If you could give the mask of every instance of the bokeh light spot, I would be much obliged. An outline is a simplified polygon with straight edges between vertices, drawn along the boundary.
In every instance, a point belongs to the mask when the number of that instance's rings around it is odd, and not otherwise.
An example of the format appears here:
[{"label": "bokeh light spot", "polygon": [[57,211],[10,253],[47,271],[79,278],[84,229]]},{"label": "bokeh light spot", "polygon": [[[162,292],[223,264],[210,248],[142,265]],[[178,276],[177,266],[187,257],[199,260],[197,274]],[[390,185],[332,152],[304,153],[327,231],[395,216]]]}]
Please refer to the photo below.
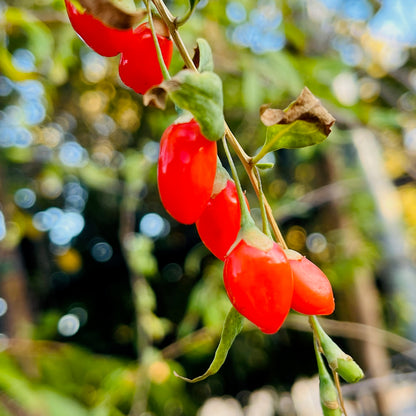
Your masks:
[{"label": "bokeh light spot", "polygon": [[306,233],[305,229],[299,226],[292,226],[288,231],[287,235],[286,236],[286,240],[289,247],[290,248],[299,251],[304,247],[306,239]]},{"label": "bokeh light spot", "polygon": [[8,305],[5,299],[0,297],[0,317],[5,315],[8,309]]},{"label": "bokeh light spot", "polygon": [[179,264],[175,263],[169,263],[163,268],[162,273],[163,278],[169,282],[178,282],[183,276],[183,270],[181,266]]},{"label": "bokeh light spot", "polygon": [[327,241],[325,237],[325,236],[320,233],[312,233],[306,237],[306,245],[309,251],[316,254],[322,253],[327,247]]},{"label": "bokeh light spot", "polygon": [[155,383],[158,384],[162,384],[166,382],[169,378],[171,374],[171,372],[170,368],[166,362],[162,361],[156,361],[149,366],[148,371],[149,378]]},{"label": "bokeh light spot", "polygon": [[88,319],[88,313],[86,309],[82,307],[78,306],[71,308],[68,313],[74,315],[78,317],[79,321],[81,326],[85,325]]},{"label": "bokeh light spot", "polygon": [[78,331],[80,327],[80,322],[78,316],[77,316],[73,314],[67,314],[60,318],[59,322],[58,323],[58,330],[61,335],[68,337],[75,335]]},{"label": "bokeh light spot", "polygon": [[4,97],[9,95],[13,90],[13,85],[12,81],[8,78],[4,76],[0,76],[0,96],[2,96]]},{"label": "bokeh light spot", "polygon": [[414,152],[416,153],[416,127],[415,129],[411,129],[411,130],[406,132],[404,136],[404,142],[406,147],[409,151]]},{"label": "bokeh light spot", "polygon": [[99,242],[95,244],[94,244],[92,248],[91,249],[91,254],[96,261],[101,262],[106,262],[112,258],[113,252],[111,245],[106,242]]},{"label": "bokeh light spot", "polygon": [[148,141],[143,147],[143,153],[148,160],[155,163],[158,159],[159,151],[159,143],[154,141]]},{"label": "bokeh light spot", "polygon": [[359,88],[358,83],[356,77],[353,73],[347,72],[343,72],[335,77],[332,84],[332,88],[334,93],[336,97],[340,103],[346,106],[351,106],[357,103],[359,96]]},{"label": "bokeh light spot", "polygon": [[74,167],[80,167],[84,166],[87,162],[87,154],[86,150],[80,145],[76,142],[67,142],[62,144],[60,148],[59,154],[59,158],[62,163],[67,166]]},{"label": "bokeh light spot", "polygon": [[14,196],[14,200],[16,204],[17,205],[21,208],[26,209],[30,208],[35,204],[36,200],[36,195],[34,191],[30,189],[26,188],[22,188],[15,192]]},{"label": "bokeh light spot", "polygon": [[25,49],[16,49],[12,56],[12,62],[15,67],[19,70],[23,72],[31,72],[35,70],[36,69],[35,64],[35,58],[33,54],[29,50]]},{"label": "bokeh light spot", "polygon": [[54,199],[61,195],[63,186],[61,178],[52,173],[50,174],[48,173],[41,179],[40,184],[40,190],[43,196],[48,197],[46,198]]},{"label": "bokeh light spot", "polygon": [[77,273],[81,269],[82,265],[82,258],[79,252],[73,248],[70,248],[56,256],[56,262],[60,269],[65,272],[71,274]]},{"label": "bokeh light spot", "polygon": [[23,108],[26,123],[30,125],[35,125],[41,123],[44,119],[46,115],[46,110],[44,106],[40,100],[31,99],[33,100],[25,102],[22,108]]},{"label": "bokeh light spot", "polygon": [[14,137],[14,141],[13,146],[24,148],[29,146],[33,141],[33,137],[31,132],[27,129],[23,127],[17,127],[15,128]]},{"label": "bokeh light spot", "polygon": [[143,216],[140,222],[139,228],[141,233],[149,237],[154,238],[160,237],[166,235],[169,231],[169,226],[166,220],[165,220],[159,215],[155,213],[150,213]]},{"label": "bokeh light spot", "polygon": [[4,239],[6,235],[6,228],[5,219],[3,214],[1,210],[0,212],[0,241]]},{"label": "bokeh light spot", "polygon": [[239,3],[241,2],[234,1],[227,4],[226,9],[226,13],[229,20],[235,23],[240,23],[246,20],[247,14],[246,10],[243,4]]},{"label": "bokeh light spot", "polygon": [[92,83],[96,83],[100,81],[105,77],[107,70],[108,65],[107,60],[103,57],[92,51],[88,51],[87,53],[82,55],[82,64],[85,78]]}]

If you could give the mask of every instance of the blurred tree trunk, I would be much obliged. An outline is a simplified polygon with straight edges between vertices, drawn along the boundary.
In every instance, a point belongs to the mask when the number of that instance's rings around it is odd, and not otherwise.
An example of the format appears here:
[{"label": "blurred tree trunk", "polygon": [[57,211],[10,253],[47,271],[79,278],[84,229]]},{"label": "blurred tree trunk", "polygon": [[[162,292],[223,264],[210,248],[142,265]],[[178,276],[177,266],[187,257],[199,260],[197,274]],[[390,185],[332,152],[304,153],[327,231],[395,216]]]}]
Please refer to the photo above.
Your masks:
[{"label": "blurred tree trunk", "polygon": [[[337,312],[341,320],[349,320],[361,323],[372,327],[383,328],[384,324],[381,309],[381,300],[376,286],[374,273],[370,265],[363,263],[363,265],[354,268],[354,273],[351,277],[352,285],[344,290],[337,308]],[[354,347],[357,351],[360,358],[359,363],[363,368],[367,378],[374,378],[386,380],[391,370],[390,361],[386,348],[371,341],[371,334],[368,334],[368,342],[354,343]],[[355,258],[363,253],[361,239],[358,229],[344,209],[342,200],[335,197],[331,199],[330,210],[334,228],[341,230],[345,258]],[[389,387],[389,381],[384,381],[375,392],[379,415],[390,415],[389,406],[386,400],[386,393]],[[342,175],[336,162],[337,158],[329,153],[325,160],[328,175],[331,183],[337,182]]]},{"label": "blurred tree trunk", "polygon": [[0,293],[7,303],[8,307],[8,311],[4,318],[6,327],[4,332],[11,338],[30,338],[31,334],[32,319],[27,288],[25,271],[22,265],[20,254],[16,248],[12,249],[0,248]]},{"label": "blurred tree trunk", "polygon": [[[26,273],[22,261],[20,253],[16,244],[9,241],[6,234],[4,240],[0,242],[0,296],[4,298],[8,306],[8,311],[5,316],[5,334],[11,338],[30,338],[31,334],[32,319],[28,295]],[[8,199],[6,191],[7,177],[3,169],[0,166],[0,207],[5,218],[6,230],[7,234],[7,223],[11,216],[12,204]]]},{"label": "blurred tree trunk", "polygon": [[405,336],[416,342],[416,267],[411,261],[404,228],[402,204],[396,188],[385,169],[381,147],[376,137],[372,131],[361,128],[352,131],[353,143],[365,177],[369,191],[373,198],[381,227],[381,241],[383,253],[383,264],[382,277],[388,287],[391,291],[390,295],[393,305],[393,313]]}]

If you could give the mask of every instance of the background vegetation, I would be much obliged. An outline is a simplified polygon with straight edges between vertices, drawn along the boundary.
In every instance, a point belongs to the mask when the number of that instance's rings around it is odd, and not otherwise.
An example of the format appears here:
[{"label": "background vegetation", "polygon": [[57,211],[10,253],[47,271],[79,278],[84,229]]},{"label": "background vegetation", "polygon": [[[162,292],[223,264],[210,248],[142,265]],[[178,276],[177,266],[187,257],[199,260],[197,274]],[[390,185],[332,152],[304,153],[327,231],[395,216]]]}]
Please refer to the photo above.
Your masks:
[{"label": "background vegetation", "polygon": [[[222,285],[222,264],[203,247],[193,226],[179,225],[167,215],[160,202],[156,185],[156,165],[159,137],[176,116],[172,105],[165,112],[142,106],[142,98],[122,84],[117,74],[118,58],[102,58],[83,44],[69,25],[62,0],[0,0],[0,415],[112,415],[275,415],[320,415],[312,340],[306,318],[292,313],[279,333],[268,337],[248,324],[237,338],[220,373],[192,386],[173,376],[173,371],[192,377],[203,373],[212,359],[229,303]],[[333,284],[337,306],[334,315],[321,323],[363,367],[367,379],[344,390],[350,414],[404,414],[415,409],[414,358],[416,335],[416,169],[416,133],[415,4],[411,1],[239,0],[231,1],[202,1],[190,21],[180,31],[190,51],[198,37],[206,38],[213,48],[215,67],[224,84],[225,118],[248,154],[254,154],[264,141],[264,131],[257,113],[263,102],[283,109],[307,86],[338,120],[326,142],[310,148],[275,152],[275,168],[264,173],[264,188],[290,247],[307,255],[325,271]],[[240,172],[255,216],[260,214],[244,171]],[[187,1],[166,2],[176,16],[185,14]],[[170,72],[176,73],[184,65],[175,51]]]}]

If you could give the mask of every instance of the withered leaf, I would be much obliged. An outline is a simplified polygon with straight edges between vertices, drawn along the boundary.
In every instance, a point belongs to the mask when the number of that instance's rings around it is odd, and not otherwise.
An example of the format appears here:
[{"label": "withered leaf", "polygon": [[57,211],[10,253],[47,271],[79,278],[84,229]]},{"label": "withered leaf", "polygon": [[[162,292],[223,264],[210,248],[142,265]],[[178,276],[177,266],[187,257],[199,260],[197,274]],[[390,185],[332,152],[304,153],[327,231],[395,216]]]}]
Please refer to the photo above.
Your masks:
[{"label": "withered leaf", "polygon": [[253,159],[255,163],[259,162],[267,153],[284,148],[292,149],[306,147],[320,143],[326,139],[330,132],[335,119],[322,105],[319,101],[306,86],[297,99],[284,110],[270,108],[270,105],[263,105],[260,110],[260,116],[261,120],[267,127],[265,143],[259,152]]},{"label": "withered leaf", "polygon": [[154,107],[165,111],[169,88],[171,88],[168,81],[163,81],[162,83],[149,89],[143,96],[143,104],[146,106]]},{"label": "withered leaf", "polygon": [[260,109],[260,116],[262,123],[268,127],[277,124],[290,124],[297,120],[301,120],[313,123],[318,125],[327,136],[331,132],[331,128],[335,121],[335,118],[325,109],[321,103],[312,93],[307,87],[304,87],[299,97],[284,110],[270,108],[269,105],[263,105]]}]

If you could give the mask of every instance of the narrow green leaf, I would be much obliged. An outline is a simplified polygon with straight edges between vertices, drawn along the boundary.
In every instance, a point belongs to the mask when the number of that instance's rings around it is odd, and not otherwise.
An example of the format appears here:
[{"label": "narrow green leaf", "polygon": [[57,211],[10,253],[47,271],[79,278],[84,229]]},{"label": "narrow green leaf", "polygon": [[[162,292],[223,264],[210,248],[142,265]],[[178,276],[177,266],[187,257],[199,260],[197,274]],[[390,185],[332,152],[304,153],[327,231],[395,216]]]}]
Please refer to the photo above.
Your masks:
[{"label": "narrow green leaf", "polygon": [[201,381],[214,374],[217,373],[225,361],[229,350],[231,347],[236,337],[242,330],[244,318],[233,308],[231,308],[225,320],[221,336],[220,342],[215,353],[214,359],[206,372],[202,375],[193,379],[191,379],[178,375],[175,371],[175,375],[187,382],[194,383]]},{"label": "narrow green leaf", "polygon": [[201,127],[201,131],[206,138],[214,141],[218,140],[223,136],[224,132],[223,99],[222,83],[220,78],[215,73],[208,71],[200,73],[185,69],[176,74],[172,79],[161,84],[159,87],[164,86],[173,102],[179,107],[190,112],[194,117]]},{"label": "narrow green leaf", "polygon": [[266,139],[264,146],[254,158],[253,163],[257,162],[267,153],[283,148],[299,148],[309,146],[320,143],[328,136],[335,121],[334,117],[325,109],[317,98],[305,87],[297,99],[284,110],[270,108],[266,105],[261,107],[261,120],[267,126]]},{"label": "narrow green leaf", "polygon": [[213,57],[211,48],[208,42],[202,38],[198,38],[197,41],[197,46],[195,49],[193,60],[199,72],[211,71],[211,73],[214,69]]}]

